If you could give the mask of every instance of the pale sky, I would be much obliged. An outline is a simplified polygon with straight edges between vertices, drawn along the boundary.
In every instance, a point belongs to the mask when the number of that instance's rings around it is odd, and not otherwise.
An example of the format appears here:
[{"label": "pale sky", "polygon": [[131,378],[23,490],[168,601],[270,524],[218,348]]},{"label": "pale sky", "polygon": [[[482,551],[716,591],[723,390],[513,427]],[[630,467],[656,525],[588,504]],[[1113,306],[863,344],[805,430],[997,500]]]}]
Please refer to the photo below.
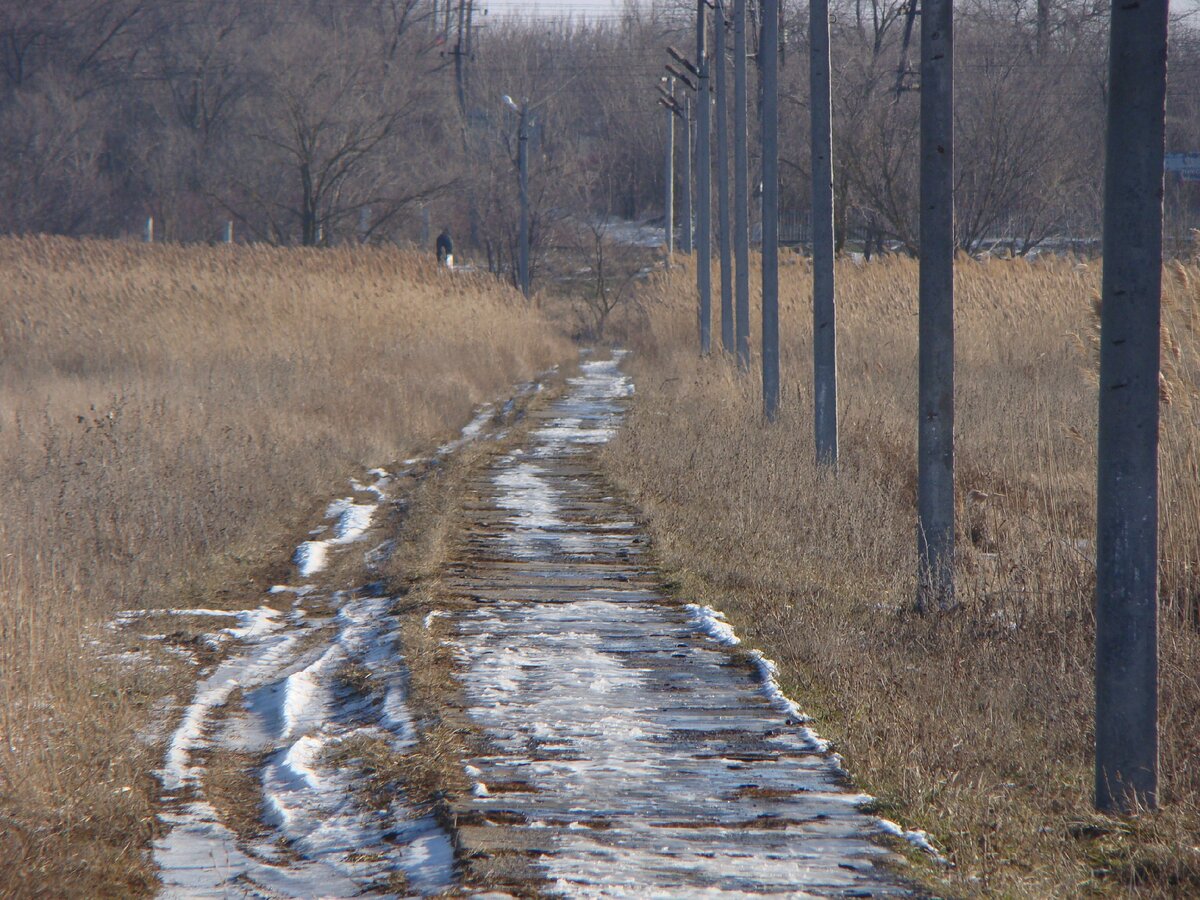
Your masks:
[{"label": "pale sky", "polygon": [[[499,16],[515,14],[557,17],[573,14],[593,19],[618,17],[625,4],[623,0],[476,0],[475,11],[486,9],[490,15]],[[1200,14],[1200,0],[1170,0],[1170,8],[1173,15],[1185,15],[1194,21]]]},{"label": "pale sky", "polygon": [[575,14],[590,18],[609,17],[619,14],[624,5],[623,0],[483,0],[482,3],[476,0],[476,9],[483,7],[488,9],[490,15],[504,15],[513,13],[557,16]]}]

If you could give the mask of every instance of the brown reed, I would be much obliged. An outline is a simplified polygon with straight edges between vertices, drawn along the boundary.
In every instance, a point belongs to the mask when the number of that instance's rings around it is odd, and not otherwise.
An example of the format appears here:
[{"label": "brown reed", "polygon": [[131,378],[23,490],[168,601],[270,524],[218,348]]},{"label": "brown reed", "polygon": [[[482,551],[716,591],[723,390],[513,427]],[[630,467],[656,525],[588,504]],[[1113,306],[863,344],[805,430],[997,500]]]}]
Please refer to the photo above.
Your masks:
[{"label": "brown reed", "polygon": [[287,250],[262,247],[191,247],[31,238],[0,240],[0,455],[6,475],[0,486],[0,806],[0,896],[131,896],[154,887],[146,846],[154,830],[154,741],[137,737],[163,713],[160,701],[176,686],[169,673],[127,669],[113,653],[138,647],[99,628],[120,609],[259,603],[270,576],[284,578],[291,547],[350,476],[424,450],[466,422],[472,407],[570,354],[570,345],[514,292],[490,279],[438,269],[428,258],[392,249]]},{"label": "brown reed", "polygon": [[1096,409],[1096,309],[1101,265],[1068,259],[960,261],[956,278],[958,596],[962,605],[947,615],[920,617],[915,612],[916,262],[901,257],[838,264],[841,463],[836,475],[815,466],[811,412],[810,279],[806,260],[787,253],[781,281],[783,408],[773,427],[763,423],[757,369],[740,376],[730,358],[697,356],[692,269],[662,276],[640,297],[651,318],[634,345],[638,395],[629,425],[608,454],[612,472],[646,508],[662,564],[677,574],[685,597],[726,610],[742,636],[778,661],[786,688],[813,713],[883,813],[930,832],[955,865],[949,872],[928,871],[948,894],[1035,897],[1091,895],[1195,896],[1200,889],[1200,517],[1200,267],[1175,263],[1165,272],[1161,482],[1162,812],[1120,821],[1091,812],[1091,751]]}]

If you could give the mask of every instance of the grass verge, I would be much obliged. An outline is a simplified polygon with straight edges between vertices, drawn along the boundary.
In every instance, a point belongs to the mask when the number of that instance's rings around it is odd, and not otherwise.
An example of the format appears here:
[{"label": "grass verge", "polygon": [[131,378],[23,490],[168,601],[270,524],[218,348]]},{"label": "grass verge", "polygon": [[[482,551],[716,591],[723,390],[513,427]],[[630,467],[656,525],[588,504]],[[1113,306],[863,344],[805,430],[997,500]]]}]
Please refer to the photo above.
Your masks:
[{"label": "grass verge", "polygon": [[835,475],[813,464],[808,268],[801,258],[785,255],[781,287],[783,407],[774,426],[763,423],[756,367],[744,377],[724,355],[701,360],[695,352],[693,272],[685,268],[655,281],[640,297],[651,324],[635,341],[636,402],[626,428],[605,454],[610,473],[645,509],[659,560],[690,598],[725,610],[743,638],[778,661],[783,685],[818,717],[818,728],[839,747],[862,787],[879,797],[880,813],[931,832],[955,865],[941,883],[950,894],[1023,897],[1098,895],[1193,896],[1200,891],[1200,635],[1200,601],[1195,574],[1200,565],[1200,268],[1179,265],[1166,273],[1163,360],[1161,637],[1163,810],[1122,820],[1091,812],[1096,322],[1099,269],[1063,260],[962,262],[957,278],[958,609],[944,616],[915,615],[916,263],[896,258],[838,268],[842,464]]},{"label": "grass verge", "polygon": [[0,488],[0,731],[0,889],[1,896],[138,896],[154,889],[154,873],[146,848],[154,830],[156,749],[137,739],[160,712],[162,697],[190,689],[190,675],[179,668],[129,667],[100,626],[127,608],[258,605],[270,583],[289,577],[289,557],[325,498],[343,493],[347,477],[429,448],[461,428],[474,406],[572,354],[568,342],[516,293],[486,277],[450,274],[418,255],[384,248],[300,250],[252,246],[196,247],[29,238],[0,240],[0,460],[7,475]]}]

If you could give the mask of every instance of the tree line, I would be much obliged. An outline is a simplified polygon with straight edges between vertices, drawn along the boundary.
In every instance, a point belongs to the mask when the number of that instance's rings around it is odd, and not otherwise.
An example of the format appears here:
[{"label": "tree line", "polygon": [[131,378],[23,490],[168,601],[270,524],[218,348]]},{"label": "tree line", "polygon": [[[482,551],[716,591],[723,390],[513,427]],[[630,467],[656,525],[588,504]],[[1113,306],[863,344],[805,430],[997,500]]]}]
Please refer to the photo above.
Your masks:
[{"label": "tree line", "polygon": [[[694,2],[653,0],[589,19],[499,18],[469,0],[0,0],[0,232],[136,235],[149,215],[164,240],[218,241],[231,221],[238,239],[308,245],[361,241],[418,241],[449,224],[459,245],[498,272],[510,273],[517,246],[516,116],[500,102],[505,93],[531,106],[531,221],[535,274],[545,251],[572,228],[604,218],[662,215],[665,115],[654,100],[668,46],[693,46]],[[1107,58],[1107,6],[1093,0],[970,0],[957,10],[956,241],[969,252],[1000,240],[1020,254],[1054,239],[1091,239],[1099,235]],[[917,81],[910,9],[905,0],[834,0],[832,32],[836,233],[839,246],[914,251],[917,243]],[[782,207],[802,216],[808,207],[807,5],[783,3],[780,26]],[[1200,32],[1182,15],[1172,24],[1168,151],[1200,150],[1200,99],[1186,86],[1200,68]],[[1167,177],[1168,238],[1186,239],[1198,186]],[[761,15],[752,2],[750,52],[757,63]],[[752,79],[751,180],[757,176]]]}]

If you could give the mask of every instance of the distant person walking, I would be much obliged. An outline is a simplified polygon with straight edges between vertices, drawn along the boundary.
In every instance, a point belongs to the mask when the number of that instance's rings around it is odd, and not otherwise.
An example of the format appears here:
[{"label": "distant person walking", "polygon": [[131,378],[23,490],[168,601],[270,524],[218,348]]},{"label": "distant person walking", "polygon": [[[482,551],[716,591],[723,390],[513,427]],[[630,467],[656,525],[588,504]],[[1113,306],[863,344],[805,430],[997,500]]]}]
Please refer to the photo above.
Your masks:
[{"label": "distant person walking", "polygon": [[448,228],[444,227],[436,240],[436,251],[439,264],[449,267],[453,267],[453,243]]}]

